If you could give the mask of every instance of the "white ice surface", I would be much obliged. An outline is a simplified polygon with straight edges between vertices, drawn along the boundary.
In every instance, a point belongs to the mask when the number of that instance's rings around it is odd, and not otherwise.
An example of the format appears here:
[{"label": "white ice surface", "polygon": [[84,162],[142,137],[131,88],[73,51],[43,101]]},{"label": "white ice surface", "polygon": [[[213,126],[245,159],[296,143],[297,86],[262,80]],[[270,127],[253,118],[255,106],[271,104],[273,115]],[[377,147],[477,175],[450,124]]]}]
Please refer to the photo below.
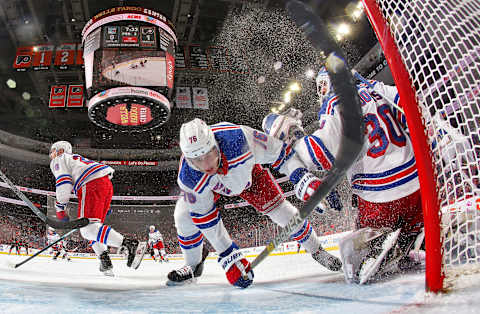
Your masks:
[{"label": "white ice surface", "polygon": [[386,281],[368,285],[350,285],[345,283],[342,274],[329,272],[314,262],[310,255],[304,254],[270,256],[255,269],[254,285],[246,289],[237,289],[228,284],[222,269],[213,258],[207,259],[204,271],[197,284],[180,287],[166,287],[165,282],[168,271],[183,266],[183,259],[161,264],[146,259],[137,271],[129,269],[123,260],[113,260],[115,278],[104,277],[98,270],[98,261],[93,259],[73,259],[71,263],[63,260],[54,261],[45,257],[38,257],[15,269],[10,266],[21,261],[26,257],[0,255],[0,313],[195,313],[205,312],[290,313],[474,313],[480,313],[480,274],[463,277],[455,291],[447,295],[431,296],[424,293],[424,272],[397,276]]}]

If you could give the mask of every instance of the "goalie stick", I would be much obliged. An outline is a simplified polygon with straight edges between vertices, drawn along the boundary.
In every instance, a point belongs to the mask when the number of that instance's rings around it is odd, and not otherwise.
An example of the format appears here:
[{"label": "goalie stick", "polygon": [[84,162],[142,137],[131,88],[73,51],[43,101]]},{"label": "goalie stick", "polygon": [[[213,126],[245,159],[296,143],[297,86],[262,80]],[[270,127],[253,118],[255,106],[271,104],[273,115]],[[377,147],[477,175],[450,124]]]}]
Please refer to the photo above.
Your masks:
[{"label": "goalie stick", "polygon": [[75,232],[78,229],[74,229],[72,230],[71,230],[65,234],[57,240],[36,253],[23,261],[14,265],[14,268],[18,268],[20,266],[24,264],[35,257],[39,255],[50,248],[51,247],[67,237],[68,236]]},{"label": "goalie stick", "polygon": [[329,192],[332,188],[336,186],[356,159],[363,144],[363,121],[361,113],[361,103],[351,73],[348,69],[342,51],[330,36],[327,29],[319,17],[306,5],[299,1],[293,0],[288,2],[286,8],[292,20],[301,28],[312,45],[318,50],[323,52],[327,57],[325,65],[328,71],[335,92],[339,98],[338,108],[341,115],[343,130],[339,152],[333,166],[328,175],[316,191],[298,212],[256,258],[251,263],[252,269],[264,260],[278,245],[287,240],[294,229],[306,219],[317,205]]},{"label": "goalie stick", "polygon": [[38,209],[8,178],[0,169],[0,176],[4,182],[8,184],[9,186],[18,197],[23,200],[30,209],[44,222],[48,225],[56,229],[75,229],[83,227],[89,224],[88,218],[81,218],[73,220],[66,222],[51,218],[47,216]]}]

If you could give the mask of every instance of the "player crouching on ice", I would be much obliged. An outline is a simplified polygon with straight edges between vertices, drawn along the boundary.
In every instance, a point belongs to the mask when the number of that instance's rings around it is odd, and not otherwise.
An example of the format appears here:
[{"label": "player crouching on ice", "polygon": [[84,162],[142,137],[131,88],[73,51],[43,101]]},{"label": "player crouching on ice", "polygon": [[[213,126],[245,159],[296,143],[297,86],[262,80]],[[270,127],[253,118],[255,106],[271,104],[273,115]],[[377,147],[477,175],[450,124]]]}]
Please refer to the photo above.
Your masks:
[{"label": "player crouching on ice", "polygon": [[108,253],[108,246],[116,247],[125,246],[128,250],[127,267],[139,268],[146,246],[139,245],[139,240],[126,238],[109,226],[103,224],[109,208],[113,194],[113,187],[111,181],[114,170],[108,166],[88,159],[76,154],[72,154],[72,145],[66,141],[58,141],[51,146],[50,155],[50,168],[56,179],[56,199],[55,206],[57,219],[68,221],[69,218],[65,210],[72,191],[78,196],[78,218],[84,217],[88,218],[90,222],[87,226],[80,228],[80,233],[84,239],[93,241],[92,248],[100,260],[100,271],[108,276],[113,276],[113,266]]},{"label": "player crouching on ice", "polygon": [[[282,191],[268,170],[262,168],[261,164],[269,164],[288,156],[287,146],[280,140],[246,126],[227,123],[220,123],[210,126],[200,119],[195,119],[182,125],[180,132],[180,145],[183,155],[180,161],[178,183],[185,196],[177,201],[174,216],[180,245],[186,264],[183,268],[169,272],[167,285],[181,284],[192,281],[202,273],[203,262],[208,252],[203,251],[203,237],[207,238],[219,255],[218,262],[225,271],[228,281],[234,286],[245,288],[252,284],[254,275],[249,262],[233,241],[225,228],[215,203],[218,194],[229,196],[239,196],[250,204],[259,212],[267,216],[279,226],[284,227],[297,212],[297,208],[285,199]],[[342,264],[338,258],[326,252],[322,247],[318,238],[309,221],[305,220],[290,236],[297,241],[323,266],[333,271],[340,271]]]},{"label": "player crouching on ice", "polygon": [[[372,81],[370,85],[362,84],[356,85],[362,102],[362,111],[365,123],[365,141],[362,153],[347,173],[353,192],[358,200],[358,209],[357,230],[341,240],[340,248],[346,282],[363,284],[384,277],[384,275],[411,267],[414,263],[409,259],[408,255],[414,243],[419,244],[423,241],[423,218],[418,177],[412,146],[406,127],[405,118],[385,97],[399,101],[398,93],[395,87]],[[307,186],[314,191],[322,181],[309,171],[319,171],[325,174],[331,169],[339,149],[338,143],[342,133],[342,125],[339,113],[335,107],[339,99],[333,92],[328,74],[323,67],[316,78],[317,92],[321,103],[318,128],[312,135],[306,135],[302,127],[302,113],[294,109],[284,114],[270,114],[265,117],[262,126],[266,133],[286,141],[292,148],[292,156],[287,160],[276,163],[278,170],[287,175],[295,185],[296,190]]]}]

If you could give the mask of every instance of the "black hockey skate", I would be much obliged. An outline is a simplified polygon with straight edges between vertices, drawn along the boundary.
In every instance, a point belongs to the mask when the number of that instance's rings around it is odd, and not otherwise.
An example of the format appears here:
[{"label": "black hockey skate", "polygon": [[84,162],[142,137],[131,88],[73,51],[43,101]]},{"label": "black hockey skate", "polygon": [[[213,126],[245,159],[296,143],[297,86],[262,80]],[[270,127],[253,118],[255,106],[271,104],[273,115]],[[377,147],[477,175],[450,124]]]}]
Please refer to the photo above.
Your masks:
[{"label": "black hockey skate", "polygon": [[312,254],[313,259],[331,271],[340,271],[342,267],[342,263],[340,259],[335,256],[334,256],[329,253],[320,245],[318,250]]},{"label": "black hockey skate", "polygon": [[99,270],[106,276],[110,276],[112,277],[114,276],[113,271],[112,272],[113,266],[111,260],[108,254],[108,251],[104,251],[99,257],[100,261],[100,266]]},{"label": "black hockey skate", "polygon": [[138,268],[145,254],[147,248],[145,242],[140,242],[136,239],[124,238],[124,239],[121,245],[126,247],[128,251],[127,264],[127,266],[136,269]]},{"label": "black hockey skate", "polygon": [[167,286],[172,286],[183,285],[196,282],[196,278],[201,276],[203,272],[204,266],[204,262],[208,254],[208,250],[203,246],[202,254],[202,258],[201,262],[194,267],[187,265],[181,268],[176,270],[172,270],[167,276],[168,278],[167,282]]}]

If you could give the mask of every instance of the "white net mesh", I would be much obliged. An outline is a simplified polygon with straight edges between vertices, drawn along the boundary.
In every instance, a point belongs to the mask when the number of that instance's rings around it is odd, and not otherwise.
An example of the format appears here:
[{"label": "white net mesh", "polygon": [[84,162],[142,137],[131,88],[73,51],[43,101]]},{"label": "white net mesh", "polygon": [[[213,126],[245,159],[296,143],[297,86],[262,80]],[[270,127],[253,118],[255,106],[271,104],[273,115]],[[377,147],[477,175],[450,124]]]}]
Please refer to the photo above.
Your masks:
[{"label": "white net mesh", "polygon": [[480,114],[479,110],[480,74],[480,1],[476,0],[447,1],[423,0],[400,1],[394,0],[376,0],[382,14],[399,50],[402,60],[411,78],[425,126],[425,130],[432,152],[432,157],[436,174],[436,183],[442,215],[443,261],[447,278],[458,270],[458,265],[480,265],[480,206],[479,163],[480,149],[479,134]]}]

